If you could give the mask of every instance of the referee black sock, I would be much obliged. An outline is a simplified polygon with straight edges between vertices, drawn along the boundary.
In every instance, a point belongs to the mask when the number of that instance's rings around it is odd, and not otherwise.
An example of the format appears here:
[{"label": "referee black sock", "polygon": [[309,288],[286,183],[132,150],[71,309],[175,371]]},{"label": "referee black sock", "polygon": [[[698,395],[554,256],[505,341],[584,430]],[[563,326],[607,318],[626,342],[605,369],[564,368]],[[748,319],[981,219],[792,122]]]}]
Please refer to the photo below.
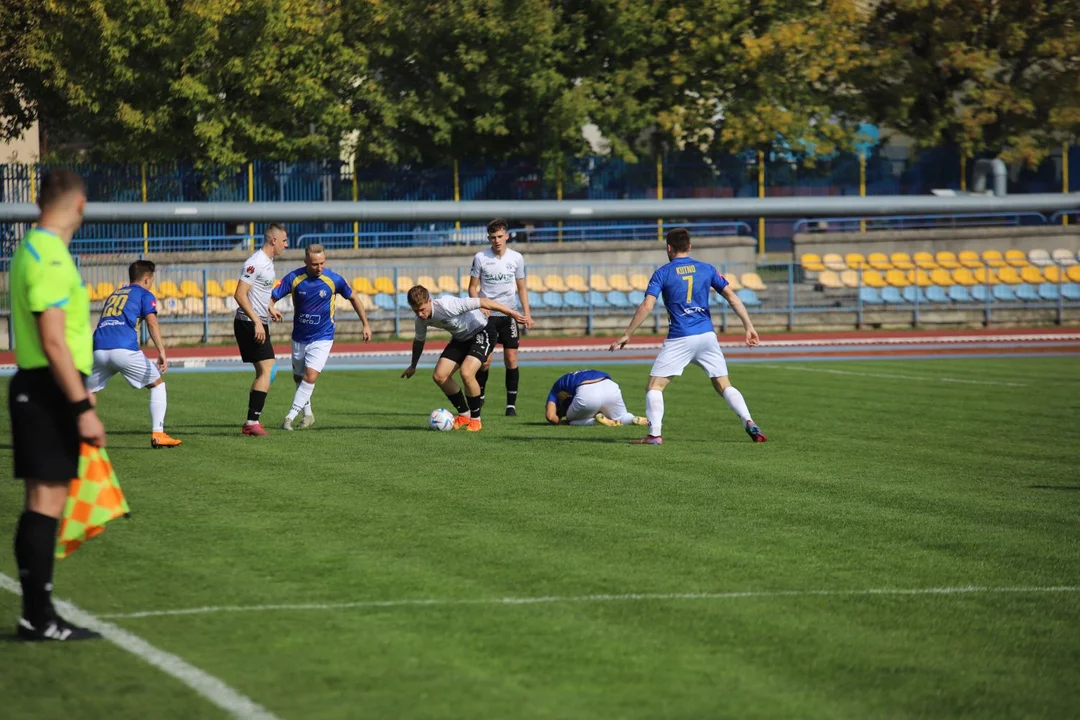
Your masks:
[{"label": "referee black sock", "polygon": [[468,415],[470,411],[469,405],[466,400],[463,390],[459,389],[455,394],[446,393],[447,397],[460,415]]},{"label": "referee black sock", "polygon": [[249,405],[247,418],[248,422],[259,422],[264,407],[267,394],[266,392],[252,390],[249,394]]},{"label": "referee black sock", "polygon": [[15,536],[15,552],[22,591],[23,617],[35,626],[50,619],[55,614],[51,601],[52,579],[58,524],[59,520],[33,511],[25,510],[20,517]]},{"label": "referee black sock", "polygon": [[479,419],[481,416],[481,411],[484,401],[482,396],[477,396],[475,397],[467,397],[468,408],[473,419]]},{"label": "referee black sock", "polygon": [[516,406],[516,401],[518,392],[519,380],[519,368],[507,368],[506,373],[506,402],[507,406]]},{"label": "referee black sock", "polygon": [[482,368],[476,372],[476,379],[480,387],[480,397],[483,398],[486,392],[486,386],[489,375],[489,369],[484,369]]}]

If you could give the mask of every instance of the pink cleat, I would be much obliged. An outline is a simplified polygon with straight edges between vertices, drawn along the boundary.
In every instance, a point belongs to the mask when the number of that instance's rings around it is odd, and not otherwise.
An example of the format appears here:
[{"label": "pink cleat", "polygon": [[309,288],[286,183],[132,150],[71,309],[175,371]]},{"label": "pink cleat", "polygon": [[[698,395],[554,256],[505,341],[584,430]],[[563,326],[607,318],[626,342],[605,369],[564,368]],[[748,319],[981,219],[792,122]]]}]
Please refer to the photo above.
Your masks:
[{"label": "pink cleat", "polygon": [[649,435],[643,438],[632,440],[630,444],[639,445],[661,445],[663,441],[661,436],[655,436]]},{"label": "pink cleat", "polygon": [[247,436],[264,437],[268,436],[268,432],[263,427],[260,423],[255,423],[251,424],[245,424],[242,428],[242,434]]}]

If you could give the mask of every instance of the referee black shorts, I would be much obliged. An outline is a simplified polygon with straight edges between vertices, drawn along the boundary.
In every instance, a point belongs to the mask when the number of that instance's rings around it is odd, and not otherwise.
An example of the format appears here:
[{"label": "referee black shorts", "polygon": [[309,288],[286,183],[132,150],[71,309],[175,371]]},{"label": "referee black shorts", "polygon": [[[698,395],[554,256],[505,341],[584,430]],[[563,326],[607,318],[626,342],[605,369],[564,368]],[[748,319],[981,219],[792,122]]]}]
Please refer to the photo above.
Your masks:
[{"label": "referee black shorts", "polygon": [[65,482],[78,477],[80,442],[77,420],[70,403],[48,368],[18,370],[10,381],[8,398],[13,440],[14,476],[21,479],[32,479],[53,482]]},{"label": "referee black shorts", "polygon": [[489,318],[488,324],[488,328],[493,331],[495,338],[495,342],[502,345],[505,349],[517,349],[519,346],[519,327],[517,321],[513,318],[503,315],[494,315]]},{"label": "referee black shorts", "polygon": [[264,322],[265,340],[262,344],[255,341],[255,326],[254,322],[241,319],[237,316],[234,320],[234,333],[243,363],[256,363],[262,361],[275,359],[274,350],[270,338],[270,327]]},{"label": "referee black shorts", "polygon": [[459,365],[468,357],[473,357],[484,363],[494,348],[494,332],[490,323],[467,339],[459,340],[452,338],[439,357],[446,358]]}]

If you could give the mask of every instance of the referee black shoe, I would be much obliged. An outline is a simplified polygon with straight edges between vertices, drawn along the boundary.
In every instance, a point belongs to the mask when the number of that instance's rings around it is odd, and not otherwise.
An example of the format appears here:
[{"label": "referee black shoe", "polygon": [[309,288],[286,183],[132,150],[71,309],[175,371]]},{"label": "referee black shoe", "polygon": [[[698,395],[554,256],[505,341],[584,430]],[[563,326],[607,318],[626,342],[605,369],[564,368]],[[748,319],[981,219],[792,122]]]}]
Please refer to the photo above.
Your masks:
[{"label": "referee black shoe", "polygon": [[57,642],[83,640],[98,639],[102,637],[99,633],[73,624],[57,616],[36,626],[24,618],[20,619],[17,628],[17,636],[19,640],[30,642]]},{"label": "referee black shoe", "polygon": [[505,411],[505,416],[512,417],[517,417],[516,407],[512,405],[507,405]]}]

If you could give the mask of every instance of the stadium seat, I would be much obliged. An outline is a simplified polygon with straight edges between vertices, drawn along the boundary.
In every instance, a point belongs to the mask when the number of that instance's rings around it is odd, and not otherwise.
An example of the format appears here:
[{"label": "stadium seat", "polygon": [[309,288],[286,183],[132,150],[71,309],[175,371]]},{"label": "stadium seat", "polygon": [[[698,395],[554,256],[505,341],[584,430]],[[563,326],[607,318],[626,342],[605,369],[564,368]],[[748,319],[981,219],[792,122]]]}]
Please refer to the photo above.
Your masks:
[{"label": "stadium seat", "polygon": [[[367,312],[375,309],[374,301],[372,296],[365,294],[357,294],[361,307]],[[350,302],[341,296],[339,294],[338,307],[338,311],[352,311],[352,307]],[[344,306],[342,306],[341,300],[344,300]]]},{"label": "stadium seat", "polygon": [[1051,258],[1056,264],[1068,266],[1077,264],[1077,259],[1073,252],[1067,249],[1055,249],[1051,254]]},{"label": "stadium seat", "polygon": [[614,274],[609,277],[609,282],[611,289],[625,293],[633,291],[629,278],[624,274]]},{"label": "stadium seat", "polygon": [[925,251],[920,251],[913,254],[912,258],[917,268],[925,270],[931,270],[936,269],[938,265],[932,253]]},{"label": "stadium seat", "polygon": [[800,259],[801,264],[804,270],[808,272],[823,272],[826,268],[822,261],[821,257],[815,253],[804,253]]},{"label": "stadium seat", "polygon": [[876,288],[883,288],[887,286],[887,284],[880,272],[876,270],[868,270],[863,272],[862,280],[864,285]]},{"label": "stadium seat", "polygon": [[215,298],[222,299],[225,295],[220,283],[215,279],[207,279],[206,295],[210,298]]},{"label": "stadium seat", "polygon": [[461,289],[467,291],[471,281],[471,277],[469,273],[461,273],[459,280],[459,285]]},{"label": "stadium seat", "polygon": [[439,276],[437,279],[439,290],[446,293],[458,294],[462,289],[457,280],[454,276],[444,274]]},{"label": "stadium seat", "polygon": [[[730,275],[722,275],[725,279],[732,288],[732,289],[737,291],[743,288],[743,286],[740,281],[737,273],[733,273]],[[833,272],[831,271],[824,271],[827,272]]]},{"label": "stadium seat", "polygon": [[767,291],[767,288],[760,276],[757,272],[743,273],[740,279],[743,287],[758,292]]},{"label": "stadium seat", "polygon": [[395,295],[398,307],[405,309],[410,309],[408,301],[407,293],[403,292],[400,292]]},{"label": "stadium seat", "polygon": [[844,258],[838,253],[826,253],[821,260],[826,268],[835,272],[841,272],[847,268]]},{"label": "stadium seat", "polygon": [[233,298],[237,289],[239,280],[233,278],[225,280],[222,284],[222,286],[227,298]]},{"label": "stadium seat", "polygon": [[207,312],[212,315],[226,315],[229,311],[225,304],[224,300],[219,296],[210,296],[207,301]]},{"label": "stadium seat", "polygon": [[965,251],[961,251],[958,256],[958,261],[962,267],[972,269],[978,268],[983,266],[983,263],[978,253],[974,251],[967,250]]},{"label": "stadium seat", "polygon": [[1038,301],[1040,298],[1037,290],[1035,286],[1030,284],[1025,283],[1016,287],[1016,294],[1019,299],[1027,301]]},{"label": "stadium seat", "polygon": [[1022,268],[1028,264],[1027,256],[1023,251],[1015,249],[1006,250],[1004,257],[1007,264],[1016,268]]},{"label": "stadium seat", "polygon": [[609,306],[605,293],[597,290],[591,290],[587,296],[589,305],[595,308],[606,308]]},{"label": "stadium seat", "polygon": [[629,279],[632,290],[646,292],[650,278],[646,275],[638,273],[640,274],[632,274]]},{"label": "stadium seat", "polygon": [[592,291],[603,293],[609,292],[613,289],[608,282],[606,276],[596,273],[590,274],[589,284]]},{"label": "stadium seat", "polygon": [[1052,260],[1050,255],[1046,250],[1040,249],[1034,249],[1028,252],[1028,259],[1031,264],[1038,266],[1045,266],[1051,264]]},{"label": "stadium seat", "polygon": [[865,257],[860,253],[847,253],[844,257],[848,269],[853,270],[860,270],[869,267]]},{"label": "stadium seat", "polygon": [[[174,282],[170,280],[164,280],[159,286],[159,297],[163,299],[173,298],[178,300],[182,298],[182,294]],[[105,283],[98,283],[98,294],[102,294],[102,285]],[[112,292],[111,288],[108,292],[102,296],[106,296]]]},{"label": "stadium seat", "polygon": [[1009,285],[999,284],[992,287],[992,294],[994,299],[1002,301],[1014,301],[1017,299],[1014,291]]},{"label": "stadium seat", "polygon": [[1080,283],[1080,265],[1076,265],[1074,266],[1070,266],[1066,271],[1066,276],[1069,281],[1075,283]]},{"label": "stadium seat", "polygon": [[968,288],[960,285],[953,285],[948,290],[948,297],[955,302],[972,302],[973,300],[969,291]]},{"label": "stadium seat", "polygon": [[192,280],[185,280],[181,282],[179,290],[184,298],[203,298],[203,293],[197,283]]},{"label": "stadium seat", "polygon": [[393,280],[389,277],[383,276],[379,276],[374,281],[373,286],[377,293],[392,295],[396,292]]},{"label": "stadium seat", "polygon": [[876,289],[871,287],[861,287],[859,290],[858,296],[861,302],[865,304],[878,305],[882,304],[884,302]]},{"label": "stadium seat", "polygon": [[[631,306],[636,307],[640,305],[644,301],[645,293],[640,290],[633,290],[628,295],[628,299]],[[611,293],[609,293],[609,302],[616,306]]]},{"label": "stadium seat", "polygon": [[[112,283],[104,282],[98,282],[96,286],[96,293],[99,299],[104,300],[115,291],[115,287]],[[175,283],[171,285],[175,288]]]},{"label": "stadium seat", "polygon": [[871,253],[867,256],[867,260],[872,269],[879,271],[887,271],[893,268],[887,255],[883,253]]},{"label": "stadium seat", "polygon": [[553,291],[548,291],[541,296],[545,307],[553,309],[558,309],[564,307],[563,296],[561,293]]},{"label": "stadium seat", "polygon": [[198,296],[186,297],[182,302],[183,312],[184,315],[195,316],[200,316],[204,314],[204,303],[202,298]]},{"label": "stadium seat", "polygon": [[888,285],[895,287],[907,287],[910,283],[906,272],[899,269],[888,270],[886,274],[885,280]]},{"label": "stadium seat", "polygon": [[915,266],[907,252],[893,252],[890,257],[890,262],[894,268],[902,270],[909,270],[914,269]]},{"label": "stadium seat", "polygon": [[369,295],[373,295],[378,292],[371,281],[368,277],[359,276],[352,279],[352,288],[355,292]]},{"label": "stadium seat", "polygon": [[939,268],[934,270],[930,271],[930,279],[932,283],[939,286],[948,287],[955,284],[949,270],[944,268]]},{"label": "stadium seat", "polygon": [[428,275],[425,275],[416,277],[416,284],[424,287],[429,290],[430,293],[434,294],[438,292],[438,284],[432,276]]},{"label": "stadium seat", "polygon": [[[86,285],[87,290],[88,298],[91,302],[97,301],[101,299],[97,294],[95,287],[92,282]],[[155,292],[155,297],[157,296]]]},{"label": "stadium seat", "polygon": [[[548,292],[555,292],[559,293],[567,291],[569,289],[561,276],[554,274],[550,274],[544,277],[544,284],[549,288]],[[559,306],[561,307],[561,301]]]},{"label": "stadium seat", "polygon": [[[831,270],[825,270],[820,273],[817,279],[818,284],[827,289],[837,289],[841,288],[845,285],[841,280],[841,276]],[[855,271],[845,271],[840,275],[846,275],[849,273],[855,274]]]},{"label": "stadium seat", "polygon": [[908,278],[911,283],[919,287],[930,287],[933,283],[928,272],[924,269],[916,269],[908,272]]},{"label": "stadium seat", "polygon": [[395,308],[394,299],[391,294],[380,292],[374,296],[374,302],[377,309],[393,312]]},{"label": "stadium seat", "polygon": [[881,296],[884,303],[889,304],[904,304],[904,300],[899,290],[895,287],[888,286],[881,289]]},{"label": "stadium seat", "polygon": [[1007,264],[1001,251],[992,249],[983,251],[982,258],[985,264],[992,268],[999,268],[1004,266]]},{"label": "stadium seat", "polygon": [[920,287],[914,285],[903,288],[902,293],[904,300],[912,304],[927,304],[927,299],[924,293]]},{"label": "stadium seat", "polygon": [[1066,281],[1067,277],[1065,269],[1056,265],[1051,265],[1044,268],[1044,275],[1047,282],[1053,283],[1057,283]]},{"label": "stadium seat", "polygon": [[861,283],[860,284],[859,272],[856,270],[847,270],[840,274],[839,281],[842,286],[849,288],[855,288],[860,287]]},{"label": "stadium seat", "polygon": [[986,285],[974,285],[971,289],[972,298],[976,301],[985,303],[992,298],[990,291]]},{"label": "stadium seat", "polygon": [[1028,284],[1037,285],[1045,281],[1045,279],[1042,273],[1038,267],[1033,265],[1022,268],[1020,274],[1023,282]]},{"label": "stadium seat", "polygon": [[1071,282],[1073,283],[1068,283],[1061,286],[1061,296],[1067,300],[1076,301],[1080,301],[1080,283]]},{"label": "stadium seat", "polygon": [[933,303],[948,303],[949,299],[945,288],[934,285],[926,288],[926,297],[928,302]]},{"label": "stadium seat", "polygon": [[528,297],[530,306],[530,310],[535,309],[543,309],[547,307],[543,300],[542,293],[535,291],[528,291]]},{"label": "stadium seat", "polygon": [[753,307],[760,306],[762,303],[753,290],[749,289],[738,290],[737,293],[738,297],[742,300],[743,304],[748,307]]},{"label": "stadium seat", "polygon": [[1005,266],[1000,269],[998,273],[998,277],[1001,282],[1010,285],[1016,285],[1022,282],[1021,276],[1016,267],[1010,266]]},{"label": "stadium seat", "polygon": [[399,275],[397,279],[397,293],[406,293],[416,284],[410,276]]},{"label": "stadium seat", "polygon": [[1058,286],[1053,283],[1043,283],[1038,288],[1038,294],[1041,299],[1048,301],[1054,301],[1058,300]]},{"label": "stadium seat", "polygon": [[563,302],[565,307],[576,309],[587,309],[589,306],[588,300],[580,292],[573,290],[563,293]]},{"label": "stadium seat", "polygon": [[174,297],[170,297],[164,299],[159,302],[158,313],[161,316],[169,316],[178,314],[181,309],[181,301]]},{"label": "stadium seat", "polygon": [[943,268],[950,270],[961,267],[955,253],[948,251],[939,251],[935,258],[938,265]]},{"label": "stadium seat", "polygon": [[973,286],[977,283],[970,269],[966,267],[962,267],[952,270],[952,276],[953,280],[956,284],[966,286]]},{"label": "stadium seat", "polygon": [[224,302],[227,308],[230,313],[234,313],[238,309],[238,305],[236,301],[234,296],[230,295],[231,296],[226,297]]},{"label": "stadium seat", "polygon": [[571,274],[566,277],[566,285],[569,290],[579,293],[587,293],[590,288],[584,277],[578,274]]},{"label": "stadium seat", "polygon": [[549,289],[544,284],[540,276],[538,275],[527,275],[526,280],[526,287],[528,291],[539,293],[545,292]]},{"label": "stadium seat", "polygon": [[973,274],[977,283],[991,285],[998,283],[997,273],[993,268],[987,267],[976,268]]}]

